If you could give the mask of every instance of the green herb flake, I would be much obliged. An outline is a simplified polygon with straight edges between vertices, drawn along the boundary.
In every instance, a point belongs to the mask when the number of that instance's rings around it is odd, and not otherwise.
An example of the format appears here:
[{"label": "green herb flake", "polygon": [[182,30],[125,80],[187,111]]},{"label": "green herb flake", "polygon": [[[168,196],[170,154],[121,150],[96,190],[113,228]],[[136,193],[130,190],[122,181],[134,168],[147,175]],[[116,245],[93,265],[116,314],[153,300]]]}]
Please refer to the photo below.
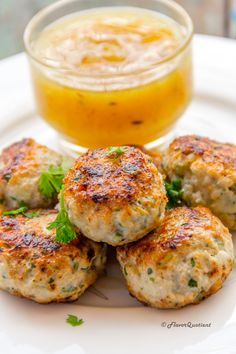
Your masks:
[{"label": "green herb flake", "polygon": [[78,317],[76,315],[68,314],[68,316],[66,320],[67,323],[74,327],[77,326],[79,326],[83,324],[84,322],[84,320],[82,319],[78,319]]},{"label": "green herb flake", "polygon": [[39,189],[40,191],[44,196],[48,198],[52,198],[56,193],[59,193],[61,188],[64,176],[64,172],[62,168],[63,167],[60,167],[50,166],[48,170],[43,170],[40,177],[39,182]]},{"label": "green herb flake", "polygon": [[4,217],[5,216],[12,215],[24,214],[24,211],[25,213],[28,209],[28,208],[24,202],[22,200],[19,204],[19,208],[15,209],[16,210],[7,211],[3,212]]},{"label": "green herb flake", "polygon": [[80,180],[82,177],[82,173],[78,170],[77,172],[76,170],[75,177],[74,175],[73,181],[75,181],[75,182]]},{"label": "green herb flake", "polygon": [[182,205],[183,203],[182,198],[183,194],[182,187],[182,183],[181,179],[175,179],[170,182],[165,181],[165,186],[168,199],[168,201],[167,208],[171,208]]},{"label": "green herb flake", "polygon": [[76,287],[72,285],[71,285],[67,287],[62,287],[61,291],[62,289],[62,292],[67,292],[65,293],[69,292],[72,292],[78,289],[76,288],[78,287]]},{"label": "green herb flake", "polygon": [[78,270],[79,266],[79,263],[77,261],[73,261],[73,268],[75,271]]},{"label": "green herb flake", "polygon": [[56,229],[56,236],[55,241],[65,244],[69,243],[77,237],[74,227],[71,223],[68,217],[67,211],[66,211],[64,203],[64,187],[63,185],[61,190],[60,197],[60,210],[55,220],[49,224],[48,223],[47,229],[49,230]]},{"label": "green herb flake", "polygon": [[118,223],[115,233],[115,236],[120,237],[122,237],[124,234],[124,228],[122,224],[120,223]]},{"label": "green herb flake", "polygon": [[52,198],[54,195],[59,193],[60,192],[65,174],[71,166],[72,162],[73,161],[67,158],[63,158],[63,160],[61,166],[52,166],[54,165],[49,166],[48,170],[42,170],[41,173],[38,186],[40,191],[44,196],[48,198]]},{"label": "green herb flake", "polygon": [[3,174],[3,179],[8,182],[11,178],[13,176],[9,173],[8,173],[4,175]]},{"label": "green herb flake", "polygon": [[25,215],[28,219],[29,218],[39,217],[41,213],[39,212],[41,211],[34,211],[32,212],[28,212],[24,213],[24,217]]},{"label": "green herb flake", "polygon": [[191,258],[190,261],[193,268],[195,266],[195,262],[194,258]]},{"label": "green herb flake", "polygon": [[108,147],[108,154],[106,155],[114,157],[117,159],[118,158],[125,152],[126,148],[126,147],[119,146],[117,147]]},{"label": "green herb flake", "polygon": [[147,274],[149,275],[153,273],[153,269],[149,267],[148,269],[147,267]]},{"label": "green herb flake", "polygon": [[224,242],[220,239],[217,237],[215,237],[215,240],[219,248],[222,249],[224,248]]},{"label": "green herb flake", "polygon": [[188,286],[191,287],[197,287],[198,285],[197,281],[192,278],[190,278],[190,280],[188,282]]}]

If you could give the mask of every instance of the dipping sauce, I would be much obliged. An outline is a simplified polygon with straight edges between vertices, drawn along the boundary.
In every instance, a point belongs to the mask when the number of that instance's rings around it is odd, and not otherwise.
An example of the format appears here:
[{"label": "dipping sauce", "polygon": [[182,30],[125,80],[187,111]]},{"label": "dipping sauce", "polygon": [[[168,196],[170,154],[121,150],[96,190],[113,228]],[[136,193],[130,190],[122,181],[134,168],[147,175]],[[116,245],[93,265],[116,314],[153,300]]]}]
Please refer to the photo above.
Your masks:
[{"label": "dipping sauce", "polygon": [[191,65],[191,51],[189,46],[179,52],[187,35],[186,29],[170,18],[150,10],[126,7],[109,7],[83,11],[62,18],[44,29],[37,37],[32,44],[33,51],[37,61],[32,61],[33,82],[39,114],[42,116],[68,140],[83,147],[92,148],[128,144],[147,144],[168,133],[185,109],[190,99],[192,86]]}]

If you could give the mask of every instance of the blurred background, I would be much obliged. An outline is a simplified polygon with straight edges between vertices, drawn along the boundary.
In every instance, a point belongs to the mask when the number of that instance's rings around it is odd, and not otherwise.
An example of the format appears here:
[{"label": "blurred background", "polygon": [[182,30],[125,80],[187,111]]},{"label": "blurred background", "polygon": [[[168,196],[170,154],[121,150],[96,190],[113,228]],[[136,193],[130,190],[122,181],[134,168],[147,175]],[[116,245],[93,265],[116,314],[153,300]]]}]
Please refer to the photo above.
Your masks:
[{"label": "blurred background", "polygon": [[[43,7],[52,3],[56,0],[0,0],[0,59],[17,53],[23,50],[23,44],[22,37],[25,26],[34,14]],[[236,0],[177,0],[190,14],[195,24],[195,32],[232,38],[236,38]]]}]

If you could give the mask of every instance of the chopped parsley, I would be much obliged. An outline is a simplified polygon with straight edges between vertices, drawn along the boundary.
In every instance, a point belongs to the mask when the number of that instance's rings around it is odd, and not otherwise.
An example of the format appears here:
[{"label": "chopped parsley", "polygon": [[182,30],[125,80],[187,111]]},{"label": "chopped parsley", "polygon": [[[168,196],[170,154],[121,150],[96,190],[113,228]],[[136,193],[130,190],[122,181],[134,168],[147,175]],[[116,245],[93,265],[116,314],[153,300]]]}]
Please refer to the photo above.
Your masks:
[{"label": "chopped parsley", "polygon": [[198,285],[197,281],[192,278],[190,278],[190,280],[188,282],[188,286],[191,287],[197,287]]},{"label": "chopped parsley", "polygon": [[51,199],[54,195],[59,193],[61,189],[63,182],[64,177],[66,172],[67,172],[71,165],[71,161],[65,158],[62,162],[61,166],[49,166],[48,170],[43,170],[41,171],[41,175],[39,181],[39,189],[42,194],[46,197]]},{"label": "chopped parsley", "polygon": [[72,261],[73,265],[73,268],[75,271],[78,270],[79,266],[79,263],[75,260]]},{"label": "chopped parsley", "polygon": [[24,202],[22,200],[19,204],[19,208],[16,208],[18,209],[3,212],[3,214],[4,216],[11,215],[23,214],[24,212],[28,210],[28,208]]},{"label": "chopped parsley", "polygon": [[8,174],[3,175],[3,179],[8,182],[11,178],[12,177],[11,173],[6,173]]},{"label": "chopped parsley", "polygon": [[193,268],[195,266],[195,262],[194,258],[191,258],[190,261]]},{"label": "chopped parsley", "polygon": [[25,216],[29,218],[32,218],[40,216],[40,211],[34,211],[32,212],[28,212],[24,213],[24,217]]},{"label": "chopped parsley", "polygon": [[71,286],[63,287],[62,286],[62,290],[61,288],[62,292],[72,292],[76,290],[78,288],[75,286],[70,285]]},{"label": "chopped parsley", "polygon": [[61,188],[64,176],[64,172],[61,166],[57,167],[53,166],[50,166],[48,170],[43,170],[40,177],[39,182],[39,189],[40,191],[45,197],[50,198],[57,193],[59,193]]},{"label": "chopped parsley", "polygon": [[149,274],[149,275],[153,273],[153,272],[152,268],[148,267],[150,268],[147,268],[147,274]]},{"label": "chopped parsley", "polygon": [[21,207],[19,208],[14,210],[8,211],[3,212],[4,217],[5,216],[10,215],[15,215],[24,213],[27,209],[27,207]]},{"label": "chopped parsley", "polygon": [[17,198],[13,196],[10,196],[11,199],[15,201],[19,202]]},{"label": "chopped parsley", "polygon": [[118,223],[115,233],[115,236],[120,237],[122,237],[124,233],[124,228],[122,224],[120,223]]},{"label": "chopped parsley", "polygon": [[[20,201],[19,204],[19,208],[12,210],[3,212],[4,217],[5,216],[10,215],[15,215],[22,214],[26,217],[30,218],[37,217],[40,215],[40,211],[37,211],[27,212],[28,208],[24,201]],[[14,200],[16,200],[15,197]]]},{"label": "chopped parsley", "polygon": [[118,158],[125,152],[126,148],[126,147],[119,146],[117,147],[108,147],[108,155],[111,156],[115,156],[113,157]]},{"label": "chopped parsley", "polygon": [[169,184],[169,182],[165,181],[165,186],[168,199],[167,208],[171,208],[182,205],[183,201],[182,200],[183,191],[182,190],[182,182],[180,178],[172,180]]},{"label": "chopped parsley", "polygon": [[68,314],[68,316],[66,320],[66,322],[72,326],[79,326],[83,324],[84,322],[84,320],[82,319],[78,319],[78,317],[76,315]]},{"label": "chopped parsley", "polygon": [[73,240],[77,237],[74,227],[71,223],[68,217],[67,211],[66,211],[64,203],[64,186],[62,186],[60,196],[60,210],[56,218],[53,222],[49,223],[47,227],[48,230],[56,229],[56,236],[55,241],[66,244]]}]

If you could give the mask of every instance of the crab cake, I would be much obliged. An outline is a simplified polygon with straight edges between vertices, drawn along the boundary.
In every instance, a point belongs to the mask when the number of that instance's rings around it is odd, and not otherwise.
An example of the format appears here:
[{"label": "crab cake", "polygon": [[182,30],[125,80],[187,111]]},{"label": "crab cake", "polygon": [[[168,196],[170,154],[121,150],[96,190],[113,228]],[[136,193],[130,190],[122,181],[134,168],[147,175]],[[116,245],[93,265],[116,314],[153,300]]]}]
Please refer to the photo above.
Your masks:
[{"label": "crab cake", "polygon": [[134,147],[123,146],[125,147],[115,147],[103,149],[91,150],[77,160],[65,177],[64,181],[65,187],[64,194],[65,204],[70,220],[84,235],[93,240],[105,242],[114,246],[121,245],[139,239],[155,228],[164,217],[166,201],[167,201],[162,176],[158,171],[150,157]]},{"label": "crab cake", "polygon": [[96,243],[81,236],[69,244],[61,244],[54,241],[55,237],[55,230],[47,231],[47,225],[55,219],[57,211],[53,210],[39,210],[39,217],[28,218],[22,215],[18,215],[13,217],[5,216],[0,216],[0,288],[14,295],[21,296],[35,301],[39,303],[48,303],[54,301],[58,302],[65,301],[74,301],[92,284],[93,284],[104,267],[106,256],[106,249],[105,245]]},{"label": "crab cake", "polygon": [[13,209],[19,207],[19,202],[23,202],[31,208],[45,207],[52,206],[56,199],[54,198],[46,198],[39,190],[38,183],[42,170],[47,170],[51,165],[56,166],[60,166],[62,162],[62,156],[48,148],[35,142],[33,139],[27,138],[29,139],[24,139],[4,149],[0,157],[0,198],[5,200],[6,206]]},{"label": "crab cake", "polygon": [[220,220],[211,213],[209,209],[202,207],[190,208],[184,207],[180,207],[168,211],[160,227],[141,240],[131,244],[117,248],[117,257],[119,261],[126,280],[129,292],[139,300],[151,306],[159,308],[179,308],[189,304],[199,303],[203,299],[219,290],[232,268],[234,259],[233,247],[231,235],[226,227],[222,224]]},{"label": "crab cake", "polygon": [[209,208],[223,221],[225,225],[231,229],[236,230],[236,145],[220,143],[203,137],[193,135],[191,136],[183,136],[176,139],[171,143],[165,155],[163,162],[164,169],[171,180],[177,177],[182,178],[183,198],[189,206],[203,205]]}]

